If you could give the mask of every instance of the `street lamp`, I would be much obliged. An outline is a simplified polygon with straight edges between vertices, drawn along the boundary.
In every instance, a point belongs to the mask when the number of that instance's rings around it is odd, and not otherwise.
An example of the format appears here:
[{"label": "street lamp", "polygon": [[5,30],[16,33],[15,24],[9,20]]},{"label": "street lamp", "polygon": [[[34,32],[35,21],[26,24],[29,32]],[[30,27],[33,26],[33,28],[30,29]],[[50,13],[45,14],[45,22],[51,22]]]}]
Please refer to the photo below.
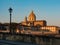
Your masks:
[{"label": "street lamp", "polygon": [[11,28],[11,21],[12,11],[13,9],[11,7],[7,10],[9,10],[10,16],[10,27],[9,30],[10,28],[10,33],[12,33]]}]

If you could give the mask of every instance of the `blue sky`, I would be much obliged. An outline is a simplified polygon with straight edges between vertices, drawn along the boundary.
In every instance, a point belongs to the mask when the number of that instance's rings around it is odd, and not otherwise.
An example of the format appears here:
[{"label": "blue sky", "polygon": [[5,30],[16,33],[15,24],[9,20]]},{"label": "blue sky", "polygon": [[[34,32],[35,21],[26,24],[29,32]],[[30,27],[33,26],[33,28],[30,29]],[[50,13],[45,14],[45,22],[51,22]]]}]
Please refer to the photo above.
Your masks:
[{"label": "blue sky", "polygon": [[46,20],[48,25],[53,25],[60,26],[60,0],[0,0],[0,22],[4,23],[9,22],[9,10],[8,12],[9,7],[12,7],[13,8],[12,17],[12,22],[17,22],[18,23],[24,20],[24,17],[29,15],[31,12],[33,10],[36,16],[37,20]]}]

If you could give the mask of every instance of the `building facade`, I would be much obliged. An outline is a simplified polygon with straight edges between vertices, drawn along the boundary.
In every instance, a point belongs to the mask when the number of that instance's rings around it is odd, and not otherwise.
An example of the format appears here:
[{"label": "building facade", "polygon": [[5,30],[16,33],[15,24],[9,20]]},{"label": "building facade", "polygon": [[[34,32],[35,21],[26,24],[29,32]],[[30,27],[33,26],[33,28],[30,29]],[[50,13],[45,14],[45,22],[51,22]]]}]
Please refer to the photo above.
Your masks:
[{"label": "building facade", "polygon": [[34,13],[33,14],[33,10],[28,17],[25,17],[24,21],[21,22],[22,25],[33,26],[46,26],[47,25],[45,20],[36,20],[36,17]]},{"label": "building facade", "polygon": [[60,27],[56,26],[48,26],[46,20],[36,20],[36,16],[33,11],[32,11],[28,17],[25,17],[24,22],[23,20],[20,24],[25,26],[23,26],[25,31],[25,29],[30,30],[31,30],[32,33],[32,29],[33,30],[37,32],[39,29],[39,31],[43,31],[44,33],[47,32],[47,33],[50,32],[54,34],[57,34],[60,29]]}]

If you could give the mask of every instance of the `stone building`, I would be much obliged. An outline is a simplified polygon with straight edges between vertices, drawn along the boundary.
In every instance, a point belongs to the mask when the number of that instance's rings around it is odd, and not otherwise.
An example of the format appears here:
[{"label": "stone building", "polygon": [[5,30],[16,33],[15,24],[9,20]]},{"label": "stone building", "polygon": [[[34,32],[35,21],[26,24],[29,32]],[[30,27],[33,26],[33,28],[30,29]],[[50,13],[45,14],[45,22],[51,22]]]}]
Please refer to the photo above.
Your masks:
[{"label": "stone building", "polygon": [[45,20],[36,20],[36,16],[33,12],[33,10],[28,17],[25,17],[24,21],[21,22],[22,25],[33,26],[46,26],[47,25]]},{"label": "stone building", "polygon": [[60,27],[56,26],[48,26],[46,20],[36,20],[36,16],[33,11],[32,11],[28,17],[25,17],[24,22],[23,20],[20,24],[25,26],[22,26],[26,29],[23,30],[28,29],[26,30],[31,30],[32,33],[32,29],[37,32],[37,30],[42,31],[45,33],[46,31],[47,33],[50,32],[54,34],[57,34],[59,32],[60,28]]}]

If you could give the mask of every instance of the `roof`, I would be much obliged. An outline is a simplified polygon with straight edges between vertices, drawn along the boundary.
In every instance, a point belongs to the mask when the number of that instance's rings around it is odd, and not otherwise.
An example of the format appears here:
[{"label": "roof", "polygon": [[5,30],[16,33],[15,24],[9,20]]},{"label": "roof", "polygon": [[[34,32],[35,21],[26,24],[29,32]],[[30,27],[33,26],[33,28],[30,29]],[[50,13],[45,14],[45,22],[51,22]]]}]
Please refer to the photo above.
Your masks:
[{"label": "roof", "polygon": [[32,11],[29,16],[30,17],[36,17],[33,11]]}]

